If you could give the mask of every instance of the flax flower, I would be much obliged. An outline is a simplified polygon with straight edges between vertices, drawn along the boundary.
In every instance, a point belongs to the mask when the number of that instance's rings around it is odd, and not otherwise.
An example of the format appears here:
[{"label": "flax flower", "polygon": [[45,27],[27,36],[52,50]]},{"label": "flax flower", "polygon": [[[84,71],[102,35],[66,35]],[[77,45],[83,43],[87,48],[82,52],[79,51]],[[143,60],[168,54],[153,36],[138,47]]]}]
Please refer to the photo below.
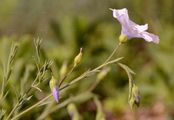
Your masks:
[{"label": "flax flower", "polygon": [[159,43],[159,38],[158,36],[153,34],[146,31],[148,28],[148,24],[143,25],[139,25],[130,20],[128,14],[128,10],[125,8],[121,9],[111,9],[113,12],[113,17],[117,19],[120,22],[122,30],[121,31],[121,35],[124,36],[128,37],[129,39],[134,38],[142,38],[149,42]]}]

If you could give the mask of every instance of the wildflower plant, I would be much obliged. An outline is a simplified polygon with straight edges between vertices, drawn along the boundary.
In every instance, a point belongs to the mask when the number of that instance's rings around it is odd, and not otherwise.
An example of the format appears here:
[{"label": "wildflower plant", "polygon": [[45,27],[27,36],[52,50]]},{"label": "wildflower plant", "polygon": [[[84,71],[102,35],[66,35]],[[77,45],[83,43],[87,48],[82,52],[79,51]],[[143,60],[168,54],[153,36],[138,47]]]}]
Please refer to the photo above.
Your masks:
[{"label": "wildflower plant", "polygon": [[[83,118],[80,114],[75,104],[76,101],[86,101],[92,99],[96,105],[97,111],[96,120],[105,120],[105,116],[103,110],[102,105],[97,94],[93,93],[93,91],[100,82],[102,82],[102,79],[107,76],[108,72],[112,70],[110,67],[113,63],[119,66],[126,72],[128,76],[129,86],[129,92],[128,101],[132,110],[134,106],[140,106],[140,93],[138,87],[135,82],[133,76],[135,72],[125,64],[121,63],[122,57],[114,58],[115,53],[117,52],[121,45],[124,45],[129,39],[134,38],[142,38],[149,42],[159,43],[159,37],[151,33],[147,32],[148,26],[147,24],[143,25],[139,25],[135,23],[129,19],[128,12],[126,8],[122,9],[111,9],[113,13],[113,17],[117,19],[120,23],[122,27],[121,34],[118,38],[119,38],[119,44],[115,46],[111,54],[98,66],[93,68],[89,68],[85,71],[80,73],[80,75],[75,77],[71,79],[72,74],[74,70],[78,68],[83,60],[83,56],[85,49],[80,48],[80,50],[74,58],[74,59],[70,65],[66,62],[64,62],[60,70],[60,76],[58,80],[51,66],[54,64],[54,60],[50,60],[46,58],[43,59],[41,55],[42,51],[41,42],[43,42],[39,38],[34,41],[35,51],[34,61],[34,65],[36,69],[35,72],[36,72],[35,77],[31,83],[29,88],[25,88],[23,91],[16,95],[14,103],[11,110],[6,110],[6,107],[2,104],[5,103],[8,92],[9,79],[11,75],[13,63],[15,62],[15,57],[18,51],[18,45],[12,44],[10,52],[7,63],[3,65],[4,76],[1,84],[0,107],[1,114],[0,115],[1,119],[11,120],[15,120],[20,118],[27,113],[36,108],[42,106],[47,105],[43,111],[36,119],[41,120],[48,116],[52,113],[62,108],[67,106],[67,110],[70,116],[74,120],[79,120]],[[81,81],[95,75],[96,75],[96,79],[93,83],[84,93],[72,96],[66,99],[62,100],[62,91],[63,91]],[[34,91],[41,93],[45,93],[43,86],[49,88],[49,94],[45,95],[45,97],[41,99],[37,102],[31,105],[29,104],[32,99],[34,99]],[[47,81],[47,86],[44,86],[45,81]],[[65,81],[70,78],[70,81]]]}]

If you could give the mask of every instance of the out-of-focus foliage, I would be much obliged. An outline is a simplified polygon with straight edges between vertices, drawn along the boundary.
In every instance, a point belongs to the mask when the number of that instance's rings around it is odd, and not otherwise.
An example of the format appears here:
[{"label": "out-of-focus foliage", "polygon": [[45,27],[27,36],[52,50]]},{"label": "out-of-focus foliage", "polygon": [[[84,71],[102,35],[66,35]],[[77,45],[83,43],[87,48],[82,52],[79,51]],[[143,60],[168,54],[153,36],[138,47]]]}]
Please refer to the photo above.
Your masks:
[{"label": "out-of-focus foliage", "polygon": [[[79,51],[80,47],[83,47],[84,53],[81,65],[72,73],[72,78],[89,68],[93,68],[101,63],[113,49],[118,42],[118,37],[120,33],[120,26],[117,20],[112,18],[112,13],[108,8],[128,8],[131,19],[142,24],[149,23],[150,32],[152,31],[160,36],[160,42],[158,46],[151,43],[146,43],[140,39],[133,39],[119,49],[117,56],[125,56],[124,61],[122,61],[136,72],[135,81],[141,92],[141,103],[140,107],[148,107],[149,109],[159,103],[165,106],[167,110],[160,113],[161,114],[172,117],[174,105],[173,102],[174,98],[173,94],[174,90],[174,38],[174,1],[172,0],[87,0],[76,0],[72,1],[66,0],[1,0],[0,7],[0,50],[1,62],[6,61],[10,48],[11,41],[17,41],[19,44],[19,48],[16,59],[14,63],[12,75],[10,78],[9,85],[10,90],[5,103],[6,107],[9,111],[15,102],[15,100],[11,97],[15,97],[16,93],[31,83],[35,75],[36,70],[33,57],[35,54],[33,42],[33,38],[39,37],[43,39],[42,51],[43,59],[55,60],[52,67],[53,73],[58,79],[60,68],[64,62],[71,64],[75,56]],[[124,71],[114,64],[109,73],[93,92],[96,93],[101,97],[102,105],[106,113],[106,117],[111,120],[116,114],[116,117],[128,109],[128,79]],[[87,79],[65,91],[64,98],[86,91],[96,78],[95,75],[94,77]],[[95,104],[88,99],[88,102],[76,102],[78,110],[86,119],[95,118],[93,113],[95,108],[91,107]],[[33,95],[36,96],[29,102],[34,103],[49,91],[48,81],[45,81],[41,88],[42,88],[44,92],[37,92]],[[63,119],[67,119],[68,114],[65,107],[57,112],[49,115],[47,119],[56,118]],[[30,112],[24,116],[31,119],[39,116],[44,107],[42,106]],[[4,72],[0,70],[0,77],[2,78]],[[3,63],[1,63],[2,68]]]}]

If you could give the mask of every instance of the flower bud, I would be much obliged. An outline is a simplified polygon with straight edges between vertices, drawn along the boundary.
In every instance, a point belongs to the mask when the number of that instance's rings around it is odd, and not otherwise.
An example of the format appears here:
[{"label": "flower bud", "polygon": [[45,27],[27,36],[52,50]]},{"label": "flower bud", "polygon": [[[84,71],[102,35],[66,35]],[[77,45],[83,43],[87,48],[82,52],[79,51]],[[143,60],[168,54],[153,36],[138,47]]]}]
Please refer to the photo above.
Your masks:
[{"label": "flower bud", "polygon": [[134,84],[133,83],[131,95],[129,96],[131,96],[129,100],[129,102],[131,109],[132,109],[135,104],[138,108],[140,104],[140,93],[138,87]]},{"label": "flower bud", "polygon": [[69,105],[68,103],[67,109],[70,116],[72,120],[80,120],[81,118],[80,114],[79,114],[75,105],[76,104],[71,103]]},{"label": "flower bud", "polygon": [[104,79],[104,78],[107,74],[109,72],[110,68],[109,67],[104,69],[97,75],[97,80],[101,80]]},{"label": "flower bud", "polygon": [[80,48],[80,52],[79,53],[74,59],[74,67],[75,67],[81,62],[82,56],[82,48]]},{"label": "flower bud", "polygon": [[57,80],[52,76],[52,77],[49,83],[50,88],[52,92],[52,94],[56,102],[59,102],[59,89],[57,84]]},{"label": "flower bud", "polygon": [[120,43],[124,43],[127,42],[128,38],[126,35],[122,34],[119,36],[119,41]]},{"label": "flower bud", "polygon": [[140,104],[140,93],[138,87],[134,84],[132,89],[132,93],[134,98],[134,102],[138,108]]},{"label": "flower bud", "polygon": [[67,62],[64,62],[60,70],[60,78],[63,78],[67,72]]}]

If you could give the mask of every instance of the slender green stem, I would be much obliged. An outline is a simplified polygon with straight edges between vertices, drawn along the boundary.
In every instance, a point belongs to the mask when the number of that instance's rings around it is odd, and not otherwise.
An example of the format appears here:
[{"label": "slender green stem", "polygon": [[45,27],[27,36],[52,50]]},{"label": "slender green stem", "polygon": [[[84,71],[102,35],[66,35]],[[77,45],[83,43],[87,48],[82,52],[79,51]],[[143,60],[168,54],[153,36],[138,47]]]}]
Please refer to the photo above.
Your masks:
[{"label": "slender green stem", "polygon": [[75,67],[73,66],[69,72],[60,80],[59,87],[60,87],[65,80],[73,71]]},{"label": "slender green stem", "polygon": [[122,57],[109,61],[108,62],[101,65],[96,68],[95,68],[92,70],[90,71],[92,72],[102,68],[107,65],[118,62],[119,61],[124,58]]},{"label": "slender green stem", "polygon": [[[91,74],[96,72],[103,67],[110,64],[117,62],[123,58],[123,57],[119,58],[116,59],[103,64],[98,67],[93,69],[94,70],[84,72],[84,73],[75,79],[73,80],[69,83],[65,85],[59,89],[61,91],[66,88],[78,82],[84,78],[89,76]],[[24,114],[36,107],[39,106],[39,105],[53,95],[51,94],[49,94],[49,95],[45,97],[45,98],[33,105],[17,115],[10,120],[14,120],[20,117]]]},{"label": "slender green stem", "polygon": [[9,120],[14,111],[16,110],[19,104],[19,101],[13,108],[7,117],[6,120]]},{"label": "slender green stem", "polygon": [[120,42],[119,44],[117,44],[115,48],[108,58],[106,59],[104,63],[108,62],[113,56],[116,52],[117,51],[121,44]]},{"label": "slender green stem", "polygon": [[8,57],[7,64],[6,66],[4,63],[3,69],[4,67],[3,73],[4,71],[3,75],[4,74],[2,82],[1,96],[0,97],[3,98],[6,85],[7,85],[9,78],[11,74],[11,67],[14,61],[15,56],[17,51],[18,46],[19,45],[15,44],[12,43],[10,52]]},{"label": "slender green stem", "polygon": [[90,87],[88,90],[88,91],[92,91],[91,92],[96,88],[99,83],[99,80],[95,80],[95,81]]},{"label": "slender green stem", "polygon": [[[40,72],[42,68],[42,66],[38,73],[35,79],[32,84],[29,88],[25,93],[25,94],[22,95],[19,100],[13,108],[10,113],[7,117],[7,120],[10,118],[13,113],[14,112],[16,112],[14,111],[18,108],[16,107],[19,107],[20,104],[23,103],[24,98],[27,96],[34,86],[35,89],[34,83],[39,79]],[[42,74],[42,78],[44,76],[45,72],[43,72]],[[43,66],[43,70],[45,70],[45,66]],[[40,89],[37,87],[36,85],[36,89]]]},{"label": "slender green stem", "polygon": [[61,103],[56,105],[57,106],[52,106],[52,109],[50,109],[46,112],[45,112],[39,116],[37,120],[43,120],[43,119],[47,117],[45,116],[47,116],[53,112],[60,109],[64,107],[68,104],[72,102],[74,102],[78,101],[78,104],[80,101],[80,103],[86,100],[92,99],[91,98],[95,95],[92,93],[87,91],[87,92],[79,94],[79,95],[74,96],[67,99]]},{"label": "slender green stem", "polygon": [[42,41],[41,39],[37,38],[38,39],[34,39],[34,43],[36,50],[36,54],[38,62],[39,63],[41,63],[40,56],[40,49]]},{"label": "slender green stem", "polygon": [[[54,101],[50,102],[52,103],[47,104],[47,105],[44,109],[43,111],[36,120],[41,120],[45,118],[50,112],[50,110],[52,110],[55,105]],[[62,104],[61,102],[60,104],[56,104],[58,105]]]},{"label": "slender green stem", "polygon": [[82,79],[87,77],[91,75],[90,74],[98,72],[98,70],[110,64],[112,64],[119,61],[120,60],[124,58],[122,57],[116,59],[103,64],[98,67],[93,69],[94,70],[84,72],[83,74],[73,80],[69,83],[68,83],[59,89],[62,90],[66,88],[79,81],[82,80]]},{"label": "slender green stem", "polygon": [[0,98],[2,99],[4,95],[5,82],[5,79],[3,77],[2,84],[1,94]]},{"label": "slender green stem", "polygon": [[50,94],[44,98],[32,106],[28,108],[14,117],[10,120],[13,120],[18,119],[18,118],[29,111],[38,106],[43,102],[52,96],[52,94]]},{"label": "slender green stem", "polygon": [[[109,61],[115,53],[121,44],[118,44],[114,50],[111,54],[106,60],[103,64],[91,70],[89,70],[85,72],[78,77],[73,80],[69,83],[68,83],[62,87],[60,87],[59,92],[60,91],[61,91],[70,86],[78,82],[84,78],[85,78],[91,75],[92,74],[97,72],[102,68],[110,64],[116,63],[117,62],[121,60],[122,59],[124,58],[122,57]],[[12,118],[11,120],[14,120],[20,117],[24,114],[36,107],[39,106],[39,105],[53,95],[51,94],[50,94],[43,99],[30,107],[20,113]],[[59,85],[60,86],[62,86],[61,85],[65,79],[66,79],[69,74],[71,74],[74,69],[74,66],[70,71],[61,81]]]}]

